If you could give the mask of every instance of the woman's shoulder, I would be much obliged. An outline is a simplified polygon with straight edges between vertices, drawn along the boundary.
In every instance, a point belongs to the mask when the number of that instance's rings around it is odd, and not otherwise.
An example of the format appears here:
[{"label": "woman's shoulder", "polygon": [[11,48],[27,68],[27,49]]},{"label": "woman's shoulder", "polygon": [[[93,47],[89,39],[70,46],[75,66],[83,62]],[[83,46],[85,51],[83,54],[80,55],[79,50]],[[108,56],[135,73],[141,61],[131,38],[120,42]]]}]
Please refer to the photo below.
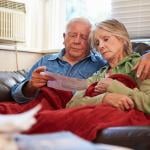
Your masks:
[{"label": "woman's shoulder", "polygon": [[119,64],[120,65],[129,65],[133,66],[139,61],[141,56],[140,55],[139,53],[134,53],[136,52],[132,53],[124,58]]},{"label": "woman's shoulder", "polygon": [[119,72],[127,74],[133,77],[135,77],[135,73],[134,69],[133,69],[135,65],[139,62],[140,58],[140,55],[137,53],[133,53],[131,54],[126,57],[118,64],[117,69],[118,71],[119,69]]},{"label": "woman's shoulder", "polygon": [[102,78],[104,78],[107,71],[109,67],[110,66],[106,65],[102,67],[95,73],[93,75],[87,79],[88,83],[90,84],[98,81]]}]

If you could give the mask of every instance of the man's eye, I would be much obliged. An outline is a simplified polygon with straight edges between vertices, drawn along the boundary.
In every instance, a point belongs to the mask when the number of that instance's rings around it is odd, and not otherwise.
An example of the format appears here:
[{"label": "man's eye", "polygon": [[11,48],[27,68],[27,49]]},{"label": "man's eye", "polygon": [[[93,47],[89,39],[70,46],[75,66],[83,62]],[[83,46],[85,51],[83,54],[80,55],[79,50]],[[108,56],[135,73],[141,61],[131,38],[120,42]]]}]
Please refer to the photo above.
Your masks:
[{"label": "man's eye", "polygon": [[68,33],[69,37],[74,37],[78,36],[74,33],[69,33],[69,35]]},{"label": "man's eye", "polygon": [[80,37],[84,40],[87,40],[88,38],[88,36],[84,35],[83,35]]}]

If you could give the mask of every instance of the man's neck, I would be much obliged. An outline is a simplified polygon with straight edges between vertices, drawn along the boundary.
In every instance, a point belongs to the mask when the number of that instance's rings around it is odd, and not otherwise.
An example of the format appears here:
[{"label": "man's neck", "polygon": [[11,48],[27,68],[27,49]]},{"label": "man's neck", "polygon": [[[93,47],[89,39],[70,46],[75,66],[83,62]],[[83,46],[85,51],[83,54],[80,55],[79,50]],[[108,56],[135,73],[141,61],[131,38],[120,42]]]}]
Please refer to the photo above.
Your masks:
[{"label": "man's neck", "polygon": [[67,57],[65,54],[62,58],[62,59],[72,65],[73,65],[79,62],[85,58],[86,56],[78,58],[76,57]]}]

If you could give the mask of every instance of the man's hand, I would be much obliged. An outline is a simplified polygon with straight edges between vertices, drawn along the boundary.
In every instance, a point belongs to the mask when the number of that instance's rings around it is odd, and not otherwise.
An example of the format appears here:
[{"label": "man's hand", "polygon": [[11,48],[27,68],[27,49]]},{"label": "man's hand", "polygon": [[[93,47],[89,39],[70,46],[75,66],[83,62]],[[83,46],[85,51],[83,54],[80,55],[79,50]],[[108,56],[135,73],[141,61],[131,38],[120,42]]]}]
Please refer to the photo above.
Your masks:
[{"label": "man's hand", "polygon": [[29,81],[32,87],[37,88],[37,89],[42,87],[46,85],[48,80],[55,80],[53,78],[48,75],[44,72],[46,69],[46,67],[44,66],[40,66],[42,67],[39,67],[35,70],[33,71],[32,76],[30,81]]},{"label": "man's hand", "polygon": [[114,93],[109,93],[105,95],[103,99],[103,103],[105,103],[117,108],[123,111],[132,109],[133,107],[134,109],[134,101],[133,103],[132,99],[125,95]]},{"label": "man's hand", "polygon": [[41,88],[46,85],[48,80],[54,80],[53,78],[43,72],[47,69],[46,68],[45,66],[40,66],[42,67],[39,67],[33,71],[31,78],[24,86],[23,89],[23,94],[28,97],[34,96],[37,90]]},{"label": "man's hand", "polygon": [[143,55],[139,63],[137,63],[133,69],[137,71],[136,72],[137,77],[138,77],[142,80],[149,78],[150,78],[150,53],[146,53],[148,54]]}]

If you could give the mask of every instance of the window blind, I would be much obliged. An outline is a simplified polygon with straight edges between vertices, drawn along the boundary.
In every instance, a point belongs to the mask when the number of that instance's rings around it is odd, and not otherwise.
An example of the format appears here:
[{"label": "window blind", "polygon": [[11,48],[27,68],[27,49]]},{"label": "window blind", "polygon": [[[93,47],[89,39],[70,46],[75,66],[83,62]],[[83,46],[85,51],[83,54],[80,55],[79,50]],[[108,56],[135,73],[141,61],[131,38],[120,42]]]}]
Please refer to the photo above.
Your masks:
[{"label": "window blind", "polygon": [[150,0],[112,0],[111,3],[111,17],[114,18],[118,19],[120,21],[125,24],[130,35],[130,38],[133,39],[139,39],[150,38]]}]

